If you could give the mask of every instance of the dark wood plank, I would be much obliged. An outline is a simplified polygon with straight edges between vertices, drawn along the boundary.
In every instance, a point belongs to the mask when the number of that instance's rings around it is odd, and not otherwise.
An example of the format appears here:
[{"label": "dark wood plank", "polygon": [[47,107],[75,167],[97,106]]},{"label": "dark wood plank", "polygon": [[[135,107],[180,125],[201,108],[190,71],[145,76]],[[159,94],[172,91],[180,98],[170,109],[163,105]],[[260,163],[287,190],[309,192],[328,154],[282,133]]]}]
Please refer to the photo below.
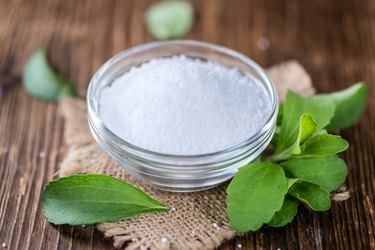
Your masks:
[{"label": "dark wood plank", "polygon": [[[62,135],[63,121],[55,104],[44,102],[28,96],[21,87],[20,82],[23,65],[32,51],[39,45],[46,47],[52,63],[62,74],[67,76],[78,85],[79,95],[84,98],[89,80],[97,68],[110,57],[122,50],[141,43],[154,40],[146,31],[143,25],[143,14],[152,1],[123,0],[63,1],[54,0],[44,1],[0,0],[0,86],[5,85],[0,103],[0,246],[4,241],[10,249],[100,249],[111,248],[111,242],[107,240],[92,226],[85,227],[53,226],[46,222],[40,204],[39,196],[44,185],[54,177],[65,151]],[[333,204],[332,210],[322,213],[313,212],[301,207],[295,221],[286,227],[278,229],[264,228],[256,233],[250,233],[223,244],[222,249],[234,249],[241,245],[243,249],[375,249],[375,168],[375,33],[375,2],[370,0],[357,1],[353,0],[328,1],[324,0],[309,1],[287,0],[193,0],[197,13],[197,23],[187,38],[207,41],[230,47],[251,57],[265,67],[287,59],[296,59],[305,65],[319,91],[326,92],[338,90],[364,79],[369,85],[369,101],[364,117],[356,126],[341,132],[342,136],[348,140],[351,146],[343,155],[349,167],[349,176],[347,184],[351,192],[351,200]],[[261,36],[270,40],[270,47],[263,51],[256,45]]]}]

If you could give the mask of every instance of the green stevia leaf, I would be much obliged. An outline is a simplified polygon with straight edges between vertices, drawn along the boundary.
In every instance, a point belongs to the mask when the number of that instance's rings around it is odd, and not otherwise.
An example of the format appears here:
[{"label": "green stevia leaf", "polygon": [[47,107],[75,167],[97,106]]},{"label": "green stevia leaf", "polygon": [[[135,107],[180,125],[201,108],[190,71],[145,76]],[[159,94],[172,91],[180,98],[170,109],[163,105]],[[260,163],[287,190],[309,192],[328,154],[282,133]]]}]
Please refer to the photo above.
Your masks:
[{"label": "green stevia leaf", "polygon": [[301,157],[320,156],[333,155],[346,150],[347,149],[349,145],[347,141],[343,139],[339,136],[327,134],[319,134],[321,135],[316,135],[308,139],[301,147],[302,152],[294,157]]},{"label": "green stevia leaf", "polygon": [[58,101],[61,95],[75,95],[75,86],[54,72],[54,71],[48,62],[45,50],[43,48],[39,48],[34,51],[25,66],[22,78],[24,88],[28,93],[32,95],[40,98],[54,101]]},{"label": "green stevia leaf", "polygon": [[294,135],[292,136],[295,137],[295,141],[290,147],[286,148],[282,151],[276,154],[271,158],[274,160],[280,160],[286,158],[287,158],[291,155],[295,154],[299,154],[301,151],[300,145],[316,131],[317,125],[310,114],[305,113],[301,115],[299,122],[299,126],[294,127],[295,130],[289,132]]},{"label": "green stevia leaf", "polygon": [[279,126],[283,123],[282,122],[284,111],[284,105],[282,102],[279,106],[279,110],[278,112],[276,125]]},{"label": "green stevia leaf", "polygon": [[275,152],[277,154],[294,145],[299,136],[298,129],[300,125],[299,121],[301,118],[302,114],[307,113],[311,115],[313,119],[316,124],[316,130],[319,130],[323,128],[328,125],[335,112],[335,104],[331,97],[321,96],[302,97],[291,91],[288,91],[285,99],[284,106],[283,117],[279,136],[278,141]]},{"label": "green stevia leaf", "polygon": [[283,171],[279,165],[268,162],[257,162],[255,163],[251,163],[239,169],[227,189],[227,211],[229,219],[233,229],[239,232],[254,231],[258,230],[263,224],[269,222],[277,210],[278,212],[282,207],[284,197],[287,192],[287,180]]},{"label": "green stevia leaf", "polygon": [[[297,145],[299,145],[302,143],[308,138],[316,131],[317,125],[314,120],[312,116],[309,114],[303,113],[300,119],[299,133],[298,134],[297,141],[298,141]],[[300,150],[299,148],[298,151]]]},{"label": "green stevia leaf", "polygon": [[285,198],[282,208],[274,214],[273,218],[266,224],[273,227],[280,227],[284,226],[292,221],[297,213],[298,201],[292,197],[288,195]]},{"label": "green stevia leaf", "polygon": [[148,30],[157,38],[162,40],[167,39],[179,38],[183,36],[188,32],[189,32],[194,22],[194,11],[192,6],[189,2],[180,0],[165,0],[152,5],[145,15],[145,19]]},{"label": "green stevia leaf", "polygon": [[276,126],[274,134],[271,140],[271,144],[276,145],[277,145],[278,139],[279,138],[280,126]]},{"label": "green stevia leaf", "polygon": [[319,135],[328,134],[327,130],[323,129],[317,131],[312,135]]},{"label": "green stevia leaf", "polygon": [[326,95],[321,95],[331,97],[334,101],[336,105],[336,110],[334,116],[331,121],[327,128],[328,131],[331,131],[349,127],[353,124],[360,118],[364,111],[368,92],[367,86],[363,83],[358,83],[344,90],[336,92]]},{"label": "green stevia leaf", "polygon": [[321,186],[330,191],[336,190],[345,180],[347,175],[347,168],[345,162],[337,156],[332,155],[330,156],[321,157],[295,158],[291,159],[280,163],[285,172],[286,176],[289,178],[298,178],[304,181],[307,181]]},{"label": "green stevia leaf", "polygon": [[312,209],[318,211],[324,211],[329,209],[331,205],[330,199],[330,195],[328,191],[322,187],[316,184],[307,182],[299,182],[295,184],[289,189],[288,194],[289,194],[310,207]]},{"label": "green stevia leaf", "polygon": [[289,191],[290,187],[291,187],[296,183],[301,180],[298,178],[287,178],[287,181],[288,185],[287,186]]},{"label": "green stevia leaf", "polygon": [[49,222],[56,224],[69,224],[73,225],[84,224],[90,224],[109,221],[113,221],[144,213],[166,211],[169,209],[159,202],[153,199],[139,189],[127,183],[107,175],[95,174],[88,174],[86,175],[73,175],[49,182],[42,194],[42,201],[45,214]]}]

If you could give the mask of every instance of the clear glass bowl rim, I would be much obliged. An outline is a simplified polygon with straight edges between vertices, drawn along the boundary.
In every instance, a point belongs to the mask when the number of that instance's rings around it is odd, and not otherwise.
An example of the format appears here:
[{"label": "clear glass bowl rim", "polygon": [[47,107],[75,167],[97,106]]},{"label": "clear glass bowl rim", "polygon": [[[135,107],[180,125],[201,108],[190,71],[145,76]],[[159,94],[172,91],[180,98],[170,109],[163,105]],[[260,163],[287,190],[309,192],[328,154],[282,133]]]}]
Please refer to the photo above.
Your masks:
[{"label": "clear glass bowl rim", "polygon": [[[267,75],[263,68],[258,65],[255,61],[244,55],[229,48],[205,42],[193,40],[175,40],[171,41],[159,41],[146,43],[138,45],[120,52],[108,60],[96,71],[89,84],[86,97],[89,120],[91,118],[94,125],[104,130],[109,136],[113,140],[118,144],[120,144],[130,148],[131,150],[138,151],[143,154],[148,154],[163,157],[167,157],[184,159],[195,158],[193,159],[211,157],[232,152],[254,142],[257,142],[262,135],[273,128],[273,122],[276,122],[276,118],[278,111],[278,106],[279,100],[277,90],[273,82]],[[111,131],[101,120],[100,115],[98,110],[96,110],[93,98],[95,85],[112,65],[132,54],[146,50],[168,45],[175,46],[196,46],[213,50],[226,54],[243,62],[255,70],[261,77],[271,90],[271,111],[267,119],[258,131],[250,137],[237,145],[215,152],[203,154],[191,155],[182,155],[157,152],[134,145],[121,138]]]}]

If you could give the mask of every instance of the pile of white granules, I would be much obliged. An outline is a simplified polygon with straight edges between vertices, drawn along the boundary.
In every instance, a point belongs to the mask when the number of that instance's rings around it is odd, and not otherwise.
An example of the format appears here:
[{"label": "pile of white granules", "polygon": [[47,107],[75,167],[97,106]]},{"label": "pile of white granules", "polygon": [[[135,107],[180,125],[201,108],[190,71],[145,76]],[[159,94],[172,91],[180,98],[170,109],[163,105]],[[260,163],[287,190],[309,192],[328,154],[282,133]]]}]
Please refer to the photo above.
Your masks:
[{"label": "pile of white granules", "polygon": [[100,99],[99,110],[101,119],[110,130],[125,141],[142,148],[161,153],[180,155],[197,155],[211,153],[226,149],[239,144],[249,138],[258,131],[268,118],[271,112],[270,99],[261,83],[252,76],[244,73],[236,68],[230,68],[216,62],[193,59],[183,56],[154,59],[137,67],[133,67],[126,73],[118,78],[108,87],[103,90]]}]

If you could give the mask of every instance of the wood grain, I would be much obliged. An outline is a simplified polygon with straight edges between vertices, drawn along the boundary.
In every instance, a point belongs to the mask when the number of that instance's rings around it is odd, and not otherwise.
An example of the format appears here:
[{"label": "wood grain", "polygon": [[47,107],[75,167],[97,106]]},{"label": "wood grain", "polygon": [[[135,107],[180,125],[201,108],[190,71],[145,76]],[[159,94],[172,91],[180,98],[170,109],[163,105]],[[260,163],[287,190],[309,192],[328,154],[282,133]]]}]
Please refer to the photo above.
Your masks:
[{"label": "wood grain", "polygon": [[[153,1],[137,0],[95,0],[89,1],[59,0],[0,0],[0,85],[4,86],[0,104],[0,246],[4,241],[10,249],[111,249],[111,242],[104,240],[102,235],[91,226],[84,227],[53,226],[46,222],[40,204],[40,194],[45,184],[54,177],[64,153],[64,144],[62,138],[63,122],[55,104],[38,100],[27,95],[21,87],[20,82],[23,65],[34,49],[40,45],[46,47],[52,63],[60,73],[67,76],[77,84],[80,96],[84,97],[89,80],[97,68],[117,52],[138,44],[154,40],[146,31],[143,25],[143,13]],[[355,126],[340,133],[352,146],[342,155],[350,168],[347,183],[352,196],[348,201],[333,204],[332,209],[322,213],[316,213],[301,207],[295,221],[286,227],[278,229],[265,228],[256,233],[250,233],[225,243],[221,249],[237,249],[239,244],[246,249],[375,249],[375,167],[375,2],[370,0],[339,0],[335,1],[317,0],[193,0],[198,15],[196,25],[187,38],[207,41],[230,47],[251,57],[265,67],[287,59],[296,59],[305,65],[319,92],[326,92],[338,90],[363,79],[369,84],[369,99],[364,118]],[[270,40],[270,47],[266,50],[259,49],[256,42],[261,36]]]}]

